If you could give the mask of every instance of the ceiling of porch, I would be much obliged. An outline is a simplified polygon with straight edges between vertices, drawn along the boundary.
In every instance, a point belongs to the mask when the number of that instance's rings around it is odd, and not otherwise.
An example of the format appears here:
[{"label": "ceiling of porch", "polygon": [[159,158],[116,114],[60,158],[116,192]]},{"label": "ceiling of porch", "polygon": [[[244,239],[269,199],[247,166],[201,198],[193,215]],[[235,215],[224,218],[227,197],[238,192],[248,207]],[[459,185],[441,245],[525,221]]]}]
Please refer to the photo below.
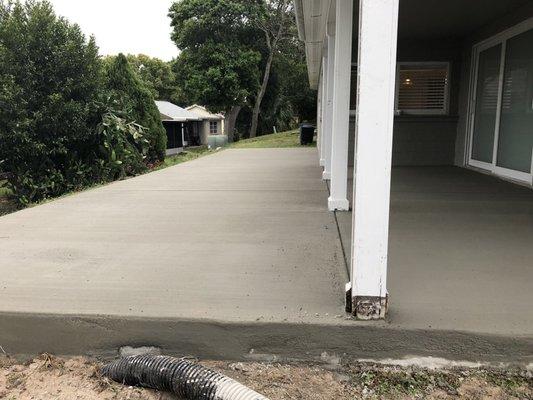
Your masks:
[{"label": "ceiling of porch", "polygon": [[[414,39],[463,38],[467,36],[528,4],[533,4],[533,0],[400,0],[399,39]],[[300,36],[306,43],[306,49],[310,82],[312,87],[317,87],[321,63],[323,47],[323,41],[326,34],[328,19],[334,23],[334,7],[331,7],[331,0],[295,0]],[[355,0],[354,13],[354,26],[357,26],[359,1]]]}]

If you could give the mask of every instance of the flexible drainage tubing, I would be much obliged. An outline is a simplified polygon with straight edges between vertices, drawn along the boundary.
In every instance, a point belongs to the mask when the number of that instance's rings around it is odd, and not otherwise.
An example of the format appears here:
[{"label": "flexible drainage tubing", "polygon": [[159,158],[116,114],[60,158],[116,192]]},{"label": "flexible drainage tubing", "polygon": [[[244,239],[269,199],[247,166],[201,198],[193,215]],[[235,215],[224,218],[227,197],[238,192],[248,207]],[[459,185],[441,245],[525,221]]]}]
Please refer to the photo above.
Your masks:
[{"label": "flexible drainage tubing", "polygon": [[165,356],[142,355],[127,357],[113,362],[103,367],[102,374],[115,381],[130,386],[139,386],[173,393],[188,400],[268,400],[268,399],[230,378],[204,367],[186,360]]}]

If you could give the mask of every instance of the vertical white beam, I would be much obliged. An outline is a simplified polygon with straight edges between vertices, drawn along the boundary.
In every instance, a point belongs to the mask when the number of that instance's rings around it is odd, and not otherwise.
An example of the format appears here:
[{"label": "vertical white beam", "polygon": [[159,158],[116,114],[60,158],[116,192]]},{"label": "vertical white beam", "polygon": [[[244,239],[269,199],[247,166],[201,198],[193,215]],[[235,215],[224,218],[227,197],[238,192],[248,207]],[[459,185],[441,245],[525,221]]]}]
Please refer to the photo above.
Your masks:
[{"label": "vertical white beam", "polygon": [[328,47],[324,46],[324,55],[322,61],[322,67],[321,78],[322,82],[321,103],[321,130],[320,153],[320,166],[324,167],[326,162],[325,149],[325,137],[327,134],[327,95],[328,91],[327,70],[327,48]]},{"label": "vertical white beam", "polygon": [[335,53],[335,31],[334,24],[328,23],[327,42],[327,50],[328,54],[327,59],[327,98],[325,118],[326,118],[326,128],[324,136],[324,154],[325,158],[324,169],[322,178],[325,180],[329,180],[331,176],[331,154],[332,132],[333,93],[335,77],[334,73]]},{"label": "vertical white beam", "polygon": [[353,11],[353,0],[343,0],[336,3],[335,45],[334,82],[332,113],[332,143],[330,196],[328,200],[328,206],[331,211],[340,210],[345,211],[349,209],[347,194],[348,160],[349,128],[350,94],[352,51]]},{"label": "vertical white beam", "polygon": [[399,0],[360,0],[359,21],[358,84],[356,130],[356,153],[354,169],[354,195],[352,261],[352,310],[357,317],[363,319],[376,319],[385,317],[387,305],[387,271],[391,167],[394,115],[398,18]]}]

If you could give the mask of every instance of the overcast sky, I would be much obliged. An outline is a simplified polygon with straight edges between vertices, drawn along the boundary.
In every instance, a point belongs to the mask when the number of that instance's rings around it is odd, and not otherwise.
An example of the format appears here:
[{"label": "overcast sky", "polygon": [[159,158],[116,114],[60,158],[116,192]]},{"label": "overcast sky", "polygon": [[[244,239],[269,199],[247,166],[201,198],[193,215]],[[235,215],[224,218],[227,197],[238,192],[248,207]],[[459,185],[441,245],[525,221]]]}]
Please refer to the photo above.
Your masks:
[{"label": "overcast sky", "polygon": [[178,50],[170,38],[170,20],[167,15],[173,0],[49,0],[53,5],[57,14],[68,18],[70,22],[77,23],[87,35],[94,35],[102,55],[112,55],[120,53],[144,54],[167,61],[177,56]]}]

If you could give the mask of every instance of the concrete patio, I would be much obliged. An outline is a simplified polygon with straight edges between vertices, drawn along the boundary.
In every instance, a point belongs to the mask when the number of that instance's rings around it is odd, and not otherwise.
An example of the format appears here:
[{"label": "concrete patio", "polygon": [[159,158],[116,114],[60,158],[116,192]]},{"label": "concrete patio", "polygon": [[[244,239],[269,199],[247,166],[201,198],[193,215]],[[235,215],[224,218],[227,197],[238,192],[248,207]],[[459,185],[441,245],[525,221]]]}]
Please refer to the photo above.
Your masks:
[{"label": "concrete patio", "polygon": [[349,213],[332,214],[326,210],[328,191],[316,162],[315,148],[229,150],[160,171],[77,194],[0,218],[0,344],[8,353],[25,354],[39,353],[112,355],[120,345],[157,345],[167,353],[215,358],[267,358],[324,359],[324,352],[348,358],[381,358],[429,355],[456,359],[531,362],[533,344],[532,293],[530,289],[533,230],[533,197],[530,191],[470,172],[453,169],[397,169],[394,180],[390,275],[391,309],[389,321],[363,322],[347,319],[343,310],[345,282],[349,281],[338,230],[349,250]]},{"label": "concrete patio", "polygon": [[[392,175],[389,256],[390,320],[413,327],[513,335],[533,335],[533,291],[531,285],[533,281],[533,190],[470,170],[454,167],[395,167]],[[338,212],[337,216],[347,260],[351,257],[351,212]],[[349,188],[354,187],[350,178]]]}]

